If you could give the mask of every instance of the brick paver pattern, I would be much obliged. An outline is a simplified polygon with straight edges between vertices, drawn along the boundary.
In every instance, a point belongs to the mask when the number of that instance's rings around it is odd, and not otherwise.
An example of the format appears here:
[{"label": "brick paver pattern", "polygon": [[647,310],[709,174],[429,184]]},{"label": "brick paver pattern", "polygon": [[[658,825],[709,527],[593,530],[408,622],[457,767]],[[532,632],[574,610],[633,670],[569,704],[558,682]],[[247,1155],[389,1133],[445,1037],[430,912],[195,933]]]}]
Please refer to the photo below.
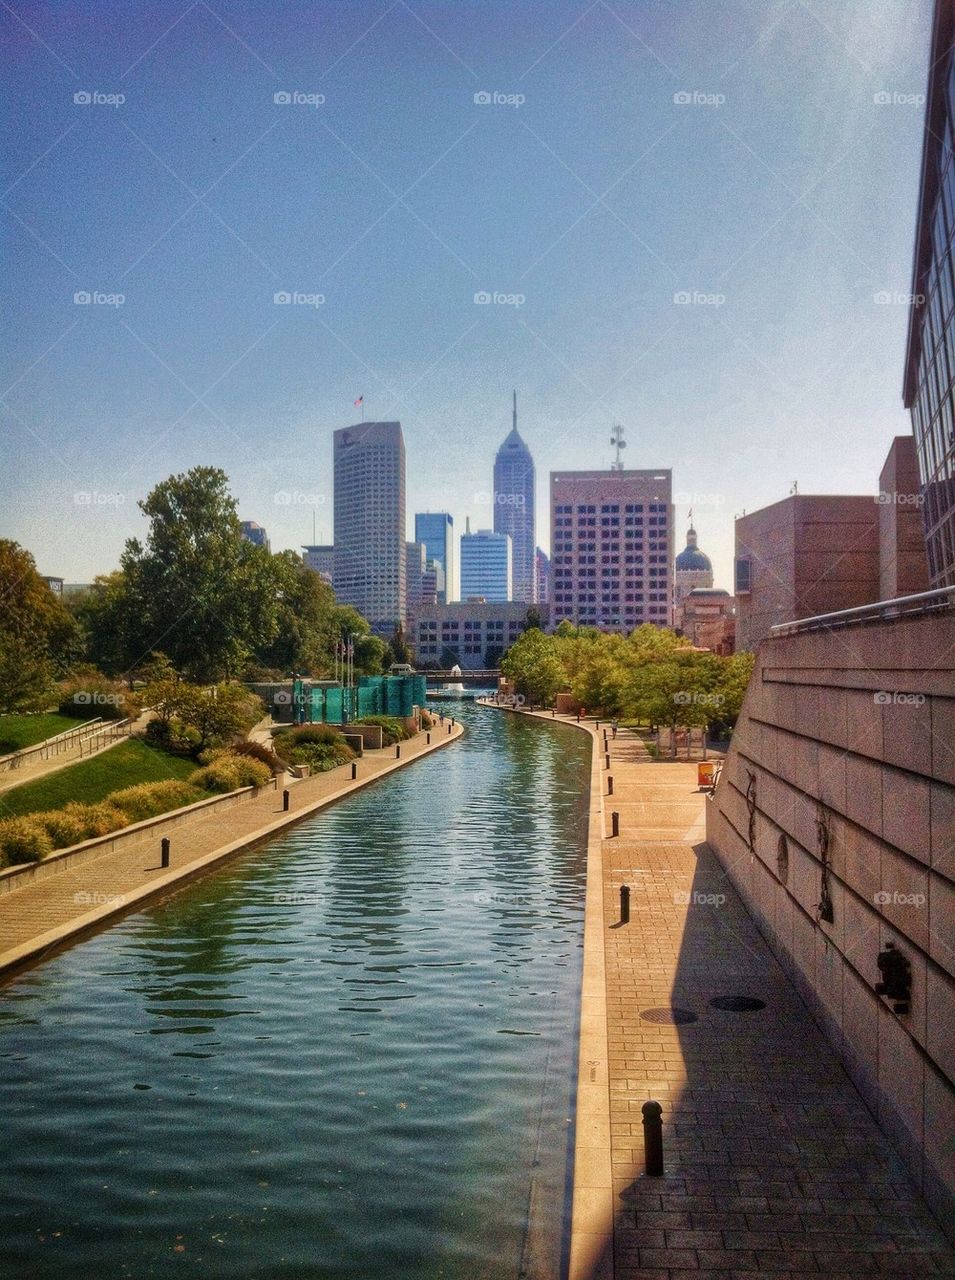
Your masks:
[{"label": "brick paver pattern", "polygon": [[[620,813],[620,838],[604,840],[605,941],[614,1211],[612,1258],[615,1280],[822,1275],[832,1278],[887,1274],[915,1279],[955,1273],[955,1256],[896,1155],[706,846],[695,765],[652,762],[632,735],[622,729],[608,744],[615,795],[605,799],[608,834],[611,810]],[[648,1098],[660,1101],[664,1115],[665,1177],[645,1177],[641,1106]],[[710,1000],[743,995],[765,1002],[765,1008],[747,1013],[717,1010]],[[648,1021],[642,1013],[674,1007],[695,1015],[697,1020],[677,1025]],[[619,926],[619,887],[631,887],[631,921]],[[609,1255],[593,1273],[611,1274]]]}]

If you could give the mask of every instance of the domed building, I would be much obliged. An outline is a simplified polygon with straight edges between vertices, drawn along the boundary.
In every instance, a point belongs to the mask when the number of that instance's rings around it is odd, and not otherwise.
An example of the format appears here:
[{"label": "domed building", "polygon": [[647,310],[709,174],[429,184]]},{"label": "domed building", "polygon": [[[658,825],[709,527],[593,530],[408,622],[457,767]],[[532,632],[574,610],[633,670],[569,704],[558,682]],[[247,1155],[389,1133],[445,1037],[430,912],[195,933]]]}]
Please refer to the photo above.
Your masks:
[{"label": "domed building", "polygon": [[682,603],[689,592],[697,588],[713,588],[713,573],[711,561],[707,555],[698,548],[696,531],[691,525],[687,532],[687,540],[685,549],[678,554],[675,560],[674,589],[675,625],[680,629],[682,618]]}]

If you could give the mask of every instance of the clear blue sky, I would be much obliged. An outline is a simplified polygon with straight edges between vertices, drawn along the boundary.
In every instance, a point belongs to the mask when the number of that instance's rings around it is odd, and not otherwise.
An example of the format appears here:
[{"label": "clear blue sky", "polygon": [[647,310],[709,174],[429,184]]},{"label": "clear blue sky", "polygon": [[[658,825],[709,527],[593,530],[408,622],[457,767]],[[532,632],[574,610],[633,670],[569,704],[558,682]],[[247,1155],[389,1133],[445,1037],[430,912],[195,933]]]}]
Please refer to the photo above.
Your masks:
[{"label": "clear blue sky", "polygon": [[[331,430],[355,420],[352,400],[363,392],[368,418],[401,418],[407,443],[409,511],[443,508],[486,525],[493,453],[509,427],[511,387],[518,388],[521,429],[538,464],[539,542],[548,546],[547,472],[609,465],[611,424],[627,428],[629,466],[673,468],[681,530],[691,494],[701,545],[713,555],[718,584],[730,585],[734,514],[800,492],[873,492],[890,438],[910,430],[900,397],[923,109],[930,0],[526,0],[522,3],[415,0],[222,0],[9,2],[1,7],[10,121],[0,217],[6,238],[0,532],[33,550],[42,571],[80,582],[115,567],[125,538],[144,528],[135,501],[165,475],[204,462],[227,470],[243,516],[267,526],[275,549],[310,541],[314,511],[319,540],[331,539]],[[280,290],[324,297],[322,305],[275,305]],[[79,291],[126,297],[123,305],[73,303]],[[473,302],[479,291],[524,297],[523,305]],[[324,95],[324,102],[275,103],[274,94]],[[126,100],[74,102],[75,93]]]}]

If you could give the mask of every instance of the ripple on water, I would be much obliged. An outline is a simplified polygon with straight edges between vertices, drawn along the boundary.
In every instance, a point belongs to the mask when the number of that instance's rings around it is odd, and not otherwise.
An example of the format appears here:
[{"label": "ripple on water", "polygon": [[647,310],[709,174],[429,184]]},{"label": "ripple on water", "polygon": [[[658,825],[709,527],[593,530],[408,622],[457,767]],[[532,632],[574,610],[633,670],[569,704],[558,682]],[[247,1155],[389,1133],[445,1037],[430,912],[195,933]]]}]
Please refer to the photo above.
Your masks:
[{"label": "ripple on water", "polygon": [[6,988],[0,1011],[0,1044],[8,1105],[6,1156],[0,1164],[0,1271],[43,1279],[164,1275],[171,1261],[183,1276],[282,1277],[504,1278],[519,1274],[532,1176],[545,1188],[544,1253],[557,1274],[572,1082],[584,882],[581,789],[589,781],[589,745],[583,735],[466,707],[466,739],[361,793],[152,908],[63,953]]}]

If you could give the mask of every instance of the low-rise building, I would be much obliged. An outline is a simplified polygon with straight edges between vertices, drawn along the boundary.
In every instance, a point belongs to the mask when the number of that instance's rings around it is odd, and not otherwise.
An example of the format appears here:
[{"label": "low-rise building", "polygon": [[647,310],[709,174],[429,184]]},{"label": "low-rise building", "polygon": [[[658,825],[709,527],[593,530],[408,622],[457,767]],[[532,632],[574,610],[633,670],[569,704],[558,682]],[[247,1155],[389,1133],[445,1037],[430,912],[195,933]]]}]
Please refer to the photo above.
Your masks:
[{"label": "low-rise building", "polygon": [[720,653],[733,652],[733,647],[726,648],[735,638],[735,599],[726,589],[707,587],[696,587],[681,599],[677,627],[696,647],[711,649]]},{"label": "low-rise building", "polygon": [[[433,663],[446,670],[456,664],[464,671],[496,668],[504,651],[519,638],[524,628],[529,606],[524,602],[492,602],[480,598],[443,605],[420,606],[416,611],[408,634],[418,667]],[[548,622],[548,608],[538,605],[543,621]]]}]

